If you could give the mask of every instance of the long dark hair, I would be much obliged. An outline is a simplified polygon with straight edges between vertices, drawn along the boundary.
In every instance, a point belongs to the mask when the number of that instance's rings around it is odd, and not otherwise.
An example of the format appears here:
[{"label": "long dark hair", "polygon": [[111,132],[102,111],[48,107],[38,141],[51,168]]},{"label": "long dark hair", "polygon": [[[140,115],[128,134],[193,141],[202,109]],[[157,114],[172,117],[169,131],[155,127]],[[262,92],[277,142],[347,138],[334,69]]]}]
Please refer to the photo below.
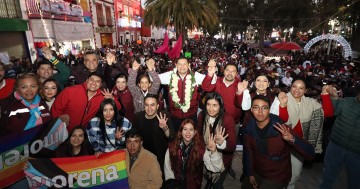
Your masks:
[{"label": "long dark hair", "polygon": [[105,105],[109,104],[113,107],[114,111],[114,116],[112,122],[115,122],[116,126],[116,127],[115,131],[119,126],[121,129],[124,117],[120,115],[117,107],[114,100],[112,99],[104,99],[100,105],[99,111],[97,113],[97,117],[99,118],[100,124],[99,122],[99,127],[101,131],[104,144],[106,144],[106,140],[107,133],[106,135],[105,121],[103,113]]},{"label": "long dark hair", "polygon": [[[85,127],[79,125],[79,126],[74,127],[69,133],[68,137],[65,142],[65,155],[68,157],[73,155],[72,148],[72,144],[71,146],[70,140],[72,135],[75,131],[75,130],[79,129],[83,131],[84,135],[84,140],[81,145],[81,149],[79,153],[82,151],[88,150],[87,148],[91,147],[91,144],[89,142],[86,130],[85,131]],[[90,155],[89,153],[88,155]]]},{"label": "long dark hair", "polygon": [[215,120],[214,125],[211,130],[210,133],[215,133],[216,126],[219,124],[222,124],[225,111],[224,104],[223,100],[220,94],[216,92],[210,92],[212,93],[207,93],[205,97],[205,108],[203,112],[203,120],[204,118],[203,125],[203,129],[204,127],[203,133],[205,133],[206,129],[206,122],[205,120],[208,113],[206,106],[207,106],[207,102],[212,99],[216,100],[219,104],[220,108],[218,115]]},{"label": "long dark hair", "polygon": [[173,170],[179,170],[177,169],[181,164],[181,163],[178,158],[179,158],[179,151],[180,145],[183,140],[182,135],[182,131],[185,125],[188,124],[192,124],[195,132],[195,134],[192,140],[194,143],[191,150],[187,164],[190,169],[189,171],[193,172],[197,170],[202,164],[202,161],[204,150],[201,149],[205,147],[204,141],[201,138],[199,133],[197,132],[197,128],[193,120],[189,119],[185,119],[181,124],[179,129],[173,142],[172,142],[168,145],[169,147],[169,152],[171,161],[171,165],[173,168]]}]

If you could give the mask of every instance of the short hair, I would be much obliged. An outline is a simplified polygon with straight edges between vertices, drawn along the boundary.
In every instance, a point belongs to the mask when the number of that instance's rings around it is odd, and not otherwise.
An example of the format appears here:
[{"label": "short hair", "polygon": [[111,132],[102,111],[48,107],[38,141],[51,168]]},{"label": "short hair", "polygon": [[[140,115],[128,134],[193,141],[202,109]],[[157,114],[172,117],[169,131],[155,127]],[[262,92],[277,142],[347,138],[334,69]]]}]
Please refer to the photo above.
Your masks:
[{"label": "short hair", "polygon": [[39,79],[39,76],[37,74],[31,73],[22,73],[24,74],[19,74],[18,73],[17,78],[14,85],[14,89],[17,90],[19,86],[21,80],[22,81],[23,79],[32,78],[36,81],[36,82],[38,86],[39,92],[41,88],[41,83]]},{"label": "short hair", "polygon": [[159,104],[159,99],[158,101],[159,98],[157,94],[153,94],[149,93],[144,97],[144,103],[147,98],[152,98],[156,99],[156,103]]},{"label": "short hair", "polygon": [[88,79],[92,76],[96,76],[100,78],[101,78],[102,82],[103,80],[103,75],[97,71],[93,72],[92,72],[88,75],[87,79]]},{"label": "short hair", "polygon": [[98,56],[97,52],[92,50],[89,50],[85,52],[84,55],[84,56],[89,55],[94,55]]},{"label": "short hair", "polygon": [[125,133],[125,140],[127,140],[128,138],[132,138],[139,137],[142,141],[143,139],[143,138],[139,130],[133,127]]},{"label": "short hair", "polygon": [[126,74],[122,73],[119,73],[117,76],[116,74],[115,81],[119,78],[124,78],[126,81],[127,83],[128,78]]},{"label": "short hair", "polygon": [[188,63],[190,63],[189,59],[188,58],[184,56],[180,56],[176,61],[176,65],[178,62],[178,60],[183,59],[187,60]]},{"label": "short hair", "polygon": [[229,63],[225,65],[225,69],[229,66],[234,66],[235,67],[237,72],[238,72],[238,68],[236,64],[234,63]]},{"label": "short hair", "polygon": [[267,103],[270,109],[271,103],[271,101],[266,96],[262,95],[257,95],[253,97],[252,100],[252,105],[250,106],[252,106],[255,100],[261,100]]},{"label": "short hair", "polygon": [[53,69],[54,69],[53,65],[50,61],[46,60],[42,59],[44,60],[39,61],[37,64],[37,68],[38,70],[41,66],[42,65],[48,65]]}]

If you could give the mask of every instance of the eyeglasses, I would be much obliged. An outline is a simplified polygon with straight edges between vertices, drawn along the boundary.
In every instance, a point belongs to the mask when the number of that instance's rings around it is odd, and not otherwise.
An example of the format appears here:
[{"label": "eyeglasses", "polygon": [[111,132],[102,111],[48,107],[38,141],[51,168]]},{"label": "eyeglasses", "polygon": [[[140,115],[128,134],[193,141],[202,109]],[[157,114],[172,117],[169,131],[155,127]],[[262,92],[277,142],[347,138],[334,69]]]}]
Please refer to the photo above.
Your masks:
[{"label": "eyeglasses", "polygon": [[269,107],[267,106],[261,106],[263,107],[258,106],[254,106],[250,108],[254,111],[260,111],[258,110],[264,111],[268,111],[269,109]]}]

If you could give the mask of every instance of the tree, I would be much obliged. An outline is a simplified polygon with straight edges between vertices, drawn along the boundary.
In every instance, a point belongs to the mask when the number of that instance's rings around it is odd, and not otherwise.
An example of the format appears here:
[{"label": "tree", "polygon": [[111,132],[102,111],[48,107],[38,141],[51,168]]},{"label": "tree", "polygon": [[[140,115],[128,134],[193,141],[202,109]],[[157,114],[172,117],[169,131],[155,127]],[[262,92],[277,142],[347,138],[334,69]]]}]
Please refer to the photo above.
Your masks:
[{"label": "tree", "polygon": [[219,20],[217,14],[218,10],[217,5],[214,0],[147,0],[145,4],[144,19],[144,24],[149,26],[152,25],[157,27],[161,27],[165,26],[169,24],[174,25],[177,35],[183,34],[184,38],[186,38],[187,30],[188,29],[192,30],[196,28],[204,28],[207,30],[211,30],[217,27]]}]

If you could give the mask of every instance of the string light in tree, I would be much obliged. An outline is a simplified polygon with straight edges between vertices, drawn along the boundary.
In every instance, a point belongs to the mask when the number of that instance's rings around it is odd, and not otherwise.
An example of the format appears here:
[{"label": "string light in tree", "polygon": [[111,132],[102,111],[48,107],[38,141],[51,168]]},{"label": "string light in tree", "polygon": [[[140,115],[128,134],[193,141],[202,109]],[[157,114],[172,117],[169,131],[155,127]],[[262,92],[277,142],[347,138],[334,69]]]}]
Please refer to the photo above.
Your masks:
[{"label": "string light in tree", "polygon": [[305,45],[304,50],[305,53],[308,53],[310,49],[313,45],[319,41],[324,40],[334,40],[341,44],[341,47],[342,45],[344,51],[343,53],[344,57],[348,57],[352,55],[352,50],[350,45],[343,37],[339,35],[330,34],[326,34],[324,35],[318,36],[312,39]]}]

